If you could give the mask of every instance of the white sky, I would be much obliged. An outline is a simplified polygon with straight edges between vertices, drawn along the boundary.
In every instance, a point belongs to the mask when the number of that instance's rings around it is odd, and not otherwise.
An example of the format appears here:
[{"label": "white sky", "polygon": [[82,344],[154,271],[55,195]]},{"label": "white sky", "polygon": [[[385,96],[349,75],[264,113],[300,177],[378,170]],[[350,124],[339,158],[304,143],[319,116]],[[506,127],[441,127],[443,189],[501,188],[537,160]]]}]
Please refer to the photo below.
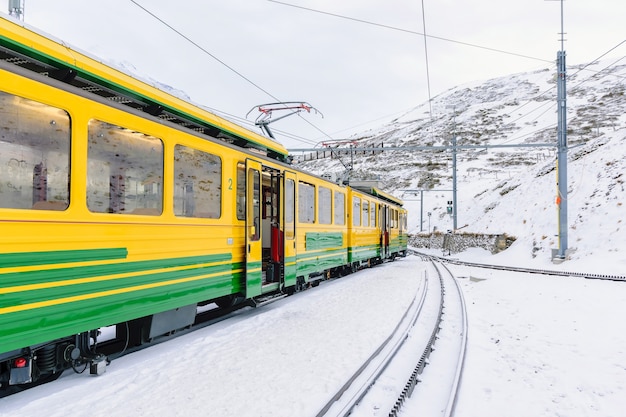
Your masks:
[{"label": "white sky", "polygon": [[[309,147],[313,143],[331,138],[340,139],[376,126],[428,100],[427,76],[423,37],[405,31],[424,32],[421,2],[405,0],[286,0],[290,4],[406,30],[400,31],[296,8],[267,0],[191,1],[135,0],[141,5],[181,32],[212,55],[253,82],[255,86],[168,28],[130,0],[103,0],[86,2],[78,0],[26,0],[24,22],[107,61],[131,63],[139,73],[186,92],[194,102],[242,118],[256,105],[276,101],[307,101],[325,115],[291,116],[270,126],[276,131],[285,131],[303,138],[305,142],[292,140],[277,132],[277,136],[288,148]],[[524,58],[428,37],[428,49],[431,97],[466,82],[542,68],[554,68],[560,29],[560,5],[559,1],[425,0],[426,31],[429,35],[506,51],[535,58]],[[571,1],[564,2],[567,61],[571,66],[593,60],[626,39],[626,3],[621,0]],[[625,55],[625,44],[608,56]],[[252,122],[257,114],[256,109],[249,117]]]}]

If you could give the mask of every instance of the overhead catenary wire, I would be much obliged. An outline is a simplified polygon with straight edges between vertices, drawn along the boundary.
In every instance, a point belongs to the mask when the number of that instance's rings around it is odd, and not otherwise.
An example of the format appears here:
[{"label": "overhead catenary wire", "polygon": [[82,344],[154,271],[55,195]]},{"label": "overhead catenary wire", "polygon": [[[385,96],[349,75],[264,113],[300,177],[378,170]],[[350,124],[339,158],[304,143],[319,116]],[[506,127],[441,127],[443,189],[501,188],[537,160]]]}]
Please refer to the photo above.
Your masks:
[{"label": "overhead catenary wire", "polygon": [[[551,61],[516,53],[455,40],[426,34],[377,23],[313,9],[294,5],[287,3],[274,0],[268,0],[270,2],[283,5],[354,21],[385,28],[423,36],[426,44],[426,38],[438,39],[463,45],[526,58],[547,62],[554,62]],[[234,68],[183,33],[152,12],[135,0],[130,1],[172,31],[231,71],[276,101],[282,101],[268,91],[245,75]],[[331,135],[325,132],[317,126],[307,119],[299,115],[301,119],[323,135],[325,138],[334,139]],[[300,137],[292,134],[291,138],[300,142],[312,144],[317,143],[317,141]],[[598,58],[596,60],[607,54],[625,42],[625,40]],[[538,95],[539,97],[552,90],[550,89]],[[577,73],[586,69],[588,65],[580,69]],[[425,18],[423,12],[424,28],[425,33]],[[427,77],[429,77],[429,69],[427,65]],[[429,107],[431,99],[429,90]],[[422,12],[423,10],[423,1],[422,3]],[[426,59],[428,59],[426,50]],[[428,87],[430,91],[430,82]],[[521,105],[518,109],[525,105]]]},{"label": "overhead catenary wire", "polygon": [[[570,79],[581,72],[588,70],[588,67],[592,65],[619,47],[626,42],[626,40],[622,40],[616,45],[604,52],[596,58],[585,65],[572,74],[568,74],[568,79]],[[551,86],[551,87],[543,91],[537,95],[525,101],[525,103],[518,106],[514,109],[506,113],[506,115],[510,116],[514,113],[527,106],[554,90],[557,86]],[[599,71],[594,71],[594,76],[598,75],[609,76],[615,75],[605,73],[606,69],[613,67],[618,62],[622,60],[626,57],[622,57],[606,66]],[[538,109],[534,109],[520,115],[509,123],[513,123],[527,116]],[[568,86],[570,90],[574,89],[589,81],[591,77],[589,77],[572,86]],[[508,143],[520,139],[520,137],[513,136],[503,143]],[[551,125],[547,128],[556,126],[555,122],[554,126]],[[522,136],[528,136],[526,134]]]},{"label": "overhead catenary wire", "polygon": [[275,0],[267,0],[267,1],[278,4],[291,7],[322,14],[353,21],[370,25],[407,33],[414,35],[422,36],[447,42],[455,43],[466,46],[515,56],[544,62],[553,62],[553,61],[499,49],[471,43],[438,36],[430,35],[407,29],[399,28],[394,26],[382,24],[365,20],[337,14],[315,9],[296,5]]},{"label": "overhead catenary wire", "polygon": [[432,100],[430,79],[429,66],[428,52],[426,30],[426,20],[425,13],[424,0],[422,0],[421,3],[423,28],[424,34],[423,38],[424,42],[424,48],[426,69],[427,87],[428,100],[430,120],[431,124],[431,136],[432,134],[433,117],[432,104]]},{"label": "overhead catenary wire", "polygon": [[[269,2],[281,5],[321,14],[383,28],[421,36],[425,38],[430,38],[458,44],[470,47],[482,49],[504,54],[550,63],[552,64],[554,61],[517,53],[466,42],[456,40],[427,34],[425,28],[425,21],[424,24],[424,33],[383,24],[320,10],[293,4],[276,0],[268,0]],[[582,71],[588,70],[588,67],[594,62],[605,56],[623,44],[626,40],[624,40],[601,55],[583,67],[573,74],[567,77],[571,77]],[[551,87],[534,98],[529,100],[525,103],[514,110],[516,111],[529,104],[534,100],[541,97],[554,89],[556,87]],[[432,110],[430,100],[431,95],[429,90],[429,105],[432,115]],[[422,13],[424,17],[423,0],[422,2]],[[428,60],[427,51],[426,53],[426,60]],[[427,72],[429,71],[427,62]],[[520,118],[524,118],[523,114]],[[430,89],[430,85],[427,87]]]},{"label": "overhead catenary wire", "polygon": [[206,49],[197,43],[177,29],[172,26],[163,19],[158,16],[134,0],[130,0],[131,2],[157,20],[161,23],[193,45],[228,69],[233,72],[246,81],[258,89],[279,102],[280,100],[247,77]]},{"label": "overhead catenary wire", "polygon": [[[191,44],[241,78],[259,90],[278,102],[282,101],[281,100],[268,91],[234,68],[183,33],[168,23],[162,18],[158,16],[135,0],[129,0],[134,4],[159,22]],[[331,137],[309,121],[303,118],[303,119],[317,130],[327,136]],[[312,144],[316,142],[300,138],[301,141]],[[293,138],[296,139],[295,135]]]},{"label": "overhead catenary wire", "polygon": [[[415,35],[422,36],[424,40],[428,97],[429,113],[432,126],[433,122],[432,98],[430,84],[429,64],[428,53],[427,38],[431,38],[463,45],[467,46],[491,51],[520,57],[539,61],[552,63],[554,61],[529,56],[499,49],[479,45],[436,36],[426,34],[426,23],[424,3],[422,0],[423,33],[415,31],[369,21],[306,7],[295,5],[288,3],[275,0],[268,0],[269,2],[317,13],[370,25],[403,32]],[[552,90],[551,88],[538,97]],[[523,104],[520,108],[524,106]]]},{"label": "overhead catenary wire", "polygon": [[[212,53],[179,30],[168,23],[162,18],[157,15],[135,0],[129,0],[134,4],[169,29],[200,50],[247,82],[273,99],[277,101],[281,100],[245,75]],[[298,6],[294,6],[286,3],[269,0],[276,3],[312,11],[361,22],[390,29],[397,30],[417,35],[424,36],[425,48],[426,46],[426,37],[452,42],[464,45],[518,56],[533,59],[539,59],[519,54],[513,53],[496,49],[454,40],[435,36],[426,35],[422,33],[398,28],[357,19],[347,17]],[[326,138],[333,139],[331,135],[327,133],[301,115],[297,115]],[[296,140],[312,144],[316,141],[295,137]],[[422,7],[424,27],[425,32],[425,22],[423,2]],[[429,102],[431,97],[430,90],[430,81],[429,84]]]}]

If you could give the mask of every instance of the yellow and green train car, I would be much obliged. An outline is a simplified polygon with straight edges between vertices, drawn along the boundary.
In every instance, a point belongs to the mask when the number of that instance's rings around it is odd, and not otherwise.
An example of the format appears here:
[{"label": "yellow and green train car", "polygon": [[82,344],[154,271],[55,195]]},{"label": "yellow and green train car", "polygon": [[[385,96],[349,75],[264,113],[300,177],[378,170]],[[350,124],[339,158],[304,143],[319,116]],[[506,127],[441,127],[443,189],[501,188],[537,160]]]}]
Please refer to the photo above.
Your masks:
[{"label": "yellow and green train car", "polygon": [[348,189],[319,179],[314,176],[298,173],[298,207],[296,233],[296,274],[300,284],[325,277],[321,274],[341,273],[348,262],[347,250],[348,244],[348,233],[346,203]]},{"label": "yellow and green train car", "polygon": [[112,325],[125,348],[194,324],[198,307],[211,303],[224,306],[274,293],[297,291],[321,278],[348,271],[361,264],[406,254],[406,213],[398,200],[378,192],[357,191],[300,171],[289,164],[286,150],[279,144],[163,92],[50,39],[8,18],[0,18],[0,230],[0,395],[17,387],[56,377],[66,368],[91,365],[91,373],[102,373],[107,356],[97,349],[98,329]]},{"label": "yellow and green train car", "polygon": [[402,202],[374,187],[359,185],[355,185],[350,188],[348,196],[350,201],[349,212],[350,221],[348,256],[353,269],[364,262],[379,262],[384,259],[406,255],[407,245],[406,210],[402,208]]}]

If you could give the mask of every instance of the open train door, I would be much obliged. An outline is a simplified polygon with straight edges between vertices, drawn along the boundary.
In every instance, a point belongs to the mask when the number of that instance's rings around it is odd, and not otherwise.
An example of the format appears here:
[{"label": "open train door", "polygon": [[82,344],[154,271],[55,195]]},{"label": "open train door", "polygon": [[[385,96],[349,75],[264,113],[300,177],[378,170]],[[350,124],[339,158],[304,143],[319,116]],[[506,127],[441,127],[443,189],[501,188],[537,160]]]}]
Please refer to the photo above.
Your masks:
[{"label": "open train door", "polygon": [[390,244],[390,230],[389,207],[386,205],[380,203],[380,214],[381,222],[380,220],[381,232],[381,258],[384,259],[388,258],[390,255],[390,250],[389,246]]},{"label": "open train door", "polygon": [[296,232],[295,228],[296,222],[296,209],[297,205],[296,196],[297,178],[296,173],[285,171],[283,185],[283,211],[284,255],[283,261],[284,269],[284,287],[296,286],[297,255],[296,247]]},{"label": "open train door", "polygon": [[246,268],[245,272],[246,276],[246,298],[254,297],[261,294],[262,280],[262,238],[261,215],[260,207],[261,201],[261,178],[262,166],[260,162],[250,159],[246,159],[246,223],[245,256]]}]

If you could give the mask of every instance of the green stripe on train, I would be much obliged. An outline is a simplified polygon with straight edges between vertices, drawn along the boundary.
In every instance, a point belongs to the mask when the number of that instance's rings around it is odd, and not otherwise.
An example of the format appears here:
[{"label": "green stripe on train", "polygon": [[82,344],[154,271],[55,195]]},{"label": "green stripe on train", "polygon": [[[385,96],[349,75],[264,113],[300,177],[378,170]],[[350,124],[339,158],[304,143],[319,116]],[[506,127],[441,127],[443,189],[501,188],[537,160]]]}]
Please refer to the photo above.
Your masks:
[{"label": "green stripe on train", "polygon": [[198,302],[200,300],[211,299],[237,292],[242,291],[241,285],[243,281],[242,264],[232,265],[232,271],[224,271],[221,275],[199,278],[195,280],[169,286],[152,288],[83,300],[71,303],[52,305],[35,309],[0,315],[0,344],[2,352],[17,349],[99,327],[126,321]]},{"label": "green stripe on train", "polygon": [[6,253],[0,254],[0,268],[43,265],[76,262],[100,261],[104,260],[125,259],[128,253],[127,248],[103,248],[101,249],[69,250],[59,251],[24,252],[16,253]]},{"label": "green stripe on train", "polygon": [[325,249],[343,247],[343,234],[339,232],[340,233],[330,233],[308,232],[305,236],[305,246],[307,251]]},{"label": "green stripe on train", "polygon": [[350,247],[349,250],[349,262],[355,262],[369,259],[376,258],[381,256],[380,247],[379,245],[370,245],[366,246]]},{"label": "green stripe on train", "polygon": [[185,279],[211,274],[222,274],[231,272],[242,265],[227,264],[200,266],[182,270],[155,272],[151,270],[143,270],[134,275],[111,279],[106,275],[101,275],[88,282],[81,282],[77,276],[73,284],[71,280],[65,285],[32,289],[20,292],[3,294],[0,298],[0,309],[20,305],[27,305],[33,303],[45,303],[64,298],[83,296],[95,293],[129,288],[156,283],[166,284],[170,281]]},{"label": "green stripe on train", "polygon": [[206,255],[186,257],[152,260],[125,262],[119,262],[102,265],[96,265],[69,267],[54,269],[40,269],[36,271],[29,271],[0,274],[0,289],[21,285],[37,284],[53,282],[60,280],[68,280],[81,278],[85,278],[124,273],[130,273],[156,269],[171,268],[230,261],[233,258],[229,252],[224,254]]},{"label": "green stripe on train", "polygon": [[348,260],[346,248],[334,250],[320,251],[313,253],[306,252],[305,254],[299,254],[297,257],[297,276],[306,276],[312,274],[321,272],[328,269],[344,265],[347,263]]}]

